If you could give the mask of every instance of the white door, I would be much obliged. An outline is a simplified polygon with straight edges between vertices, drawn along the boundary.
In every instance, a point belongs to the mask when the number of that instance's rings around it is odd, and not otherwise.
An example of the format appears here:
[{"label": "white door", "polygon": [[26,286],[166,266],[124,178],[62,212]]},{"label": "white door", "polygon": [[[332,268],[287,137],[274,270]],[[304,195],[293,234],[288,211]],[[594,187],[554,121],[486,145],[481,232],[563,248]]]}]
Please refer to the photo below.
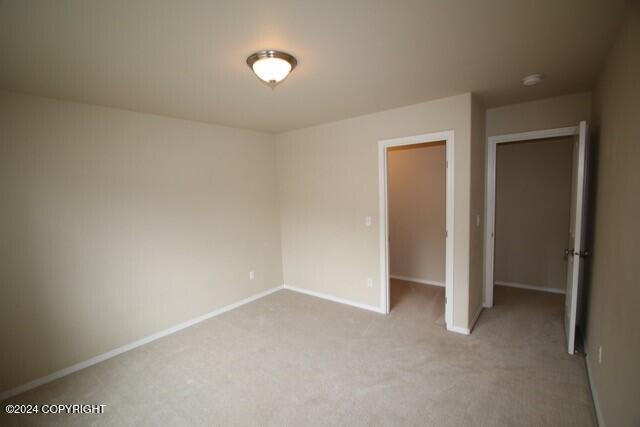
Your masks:
[{"label": "white door", "polygon": [[585,246],[586,185],[587,165],[587,122],[581,121],[579,127],[579,132],[575,137],[573,158],[571,214],[568,244],[566,252],[567,262],[567,286],[565,300],[565,314],[564,321],[567,340],[567,347],[570,354],[574,354],[579,295],[581,288],[582,274],[584,258],[587,254]]}]

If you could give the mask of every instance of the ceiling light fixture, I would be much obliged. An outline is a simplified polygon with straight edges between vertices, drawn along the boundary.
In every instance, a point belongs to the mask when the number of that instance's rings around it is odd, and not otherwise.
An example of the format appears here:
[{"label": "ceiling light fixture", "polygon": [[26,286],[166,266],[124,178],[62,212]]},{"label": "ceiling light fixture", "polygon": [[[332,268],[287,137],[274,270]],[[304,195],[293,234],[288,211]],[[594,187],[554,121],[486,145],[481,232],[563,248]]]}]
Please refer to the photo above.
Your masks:
[{"label": "ceiling light fixture", "polygon": [[284,52],[273,50],[261,50],[249,56],[246,61],[248,65],[259,78],[268,85],[273,88],[285,79],[296,66],[297,62],[296,58],[289,54]]},{"label": "ceiling light fixture", "polygon": [[533,86],[538,84],[541,83],[544,77],[542,74],[539,74],[535,73],[537,74],[532,74],[527,76],[522,79],[522,84],[525,86]]}]

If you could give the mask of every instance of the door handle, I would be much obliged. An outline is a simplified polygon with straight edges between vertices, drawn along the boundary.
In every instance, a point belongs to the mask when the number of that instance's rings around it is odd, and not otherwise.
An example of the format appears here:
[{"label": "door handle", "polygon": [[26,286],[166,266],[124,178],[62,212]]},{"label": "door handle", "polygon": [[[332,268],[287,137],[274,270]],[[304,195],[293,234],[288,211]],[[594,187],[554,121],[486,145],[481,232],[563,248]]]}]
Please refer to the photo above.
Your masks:
[{"label": "door handle", "polygon": [[569,258],[567,257],[574,254],[574,253],[573,249],[565,249],[564,252],[564,258]]}]

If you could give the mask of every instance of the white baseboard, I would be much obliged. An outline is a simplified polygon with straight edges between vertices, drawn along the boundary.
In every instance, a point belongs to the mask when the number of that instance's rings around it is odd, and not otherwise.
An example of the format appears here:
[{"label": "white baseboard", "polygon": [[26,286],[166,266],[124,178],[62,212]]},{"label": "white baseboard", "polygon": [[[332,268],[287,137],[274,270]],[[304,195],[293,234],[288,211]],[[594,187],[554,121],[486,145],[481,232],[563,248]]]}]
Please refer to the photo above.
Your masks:
[{"label": "white baseboard", "polygon": [[198,317],[184,322],[115,349],[87,360],[62,369],[9,390],[0,393],[0,401],[4,400],[39,386],[71,374],[116,356],[133,349],[191,326],[249,303],[282,289],[282,286],[277,286],[236,302],[220,308]]},{"label": "white baseboard", "polygon": [[417,278],[395,275],[391,274],[390,277],[392,279],[407,281],[416,283],[441,287],[445,287],[445,283],[429,280]]},{"label": "white baseboard", "polygon": [[559,294],[565,294],[565,290],[560,289],[548,288],[530,285],[516,283],[500,281],[495,281],[494,284],[500,286],[510,287],[523,289],[539,291],[552,293]]},{"label": "white baseboard", "polygon": [[601,407],[600,406],[597,392],[594,386],[593,380],[591,372],[589,358],[587,354],[585,357],[587,375],[594,404],[595,411],[598,424],[599,427],[605,427],[605,424],[602,415]]},{"label": "white baseboard", "polygon": [[455,332],[459,334],[466,335],[471,335],[471,333],[478,322],[480,315],[484,309],[484,305],[481,305],[471,321],[469,328],[464,328],[460,326],[451,326],[447,325],[447,331]]},{"label": "white baseboard", "polygon": [[482,305],[480,305],[474,317],[471,322],[470,327],[470,333],[472,332],[482,312],[484,308],[484,306]]},{"label": "white baseboard", "polygon": [[468,328],[458,327],[460,326],[447,325],[447,330],[453,332],[458,333],[464,335],[470,335],[470,329]]},{"label": "white baseboard", "polygon": [[465,335],[470,335],[482,312],[485,306],[481,305],[474,316],[474,317],[471,322],[469,328],[467,328],[456,326],[451,326],[447,325],[447,330],[453,332]]},{"label": "white baseboard", "polygon": [[[440,287],[445,287],[445,283],[434,281],[417,278],[410,277],[397,275],[390,275],[390,279],[396,279],[415,283]],[[465,335],[470,335],[471,331],[481,312],[483,307],[480,307],[480,310],[476,314],[472,323],[471,328],[467,328],[451,325],[447,325],[447,330],[453,332]]]},{"label": "white baseboard", "polygon": [[283,287],[285,289],[304,294],[347,305],[366,310],[372,311],[378,313],[385,314],[385,312],[379,307],[369,305],[360,303],[337,297],[309,290],[288,285],[285,284]]}]

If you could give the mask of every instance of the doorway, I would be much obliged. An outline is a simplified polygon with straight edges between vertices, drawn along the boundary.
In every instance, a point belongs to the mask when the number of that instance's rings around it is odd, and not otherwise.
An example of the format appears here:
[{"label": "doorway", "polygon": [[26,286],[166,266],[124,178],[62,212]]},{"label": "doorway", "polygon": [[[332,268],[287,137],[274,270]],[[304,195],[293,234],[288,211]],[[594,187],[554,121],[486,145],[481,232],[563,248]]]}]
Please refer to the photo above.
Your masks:
[{"label": "doorway", "polygon": [[[487,146],[487,182],[485,206],[486,212],[485,259],[485,285],[484,306],[490,308],[494,302],[494,285],[502,285],[539,290],[555,291],[566,294],[564,305],[564,320],[568,352],[573,355],[575,347],[577,312],[580,296],[584,256],[586,252],[584,247],[585,185],[587,158],[586,122],[581,122],[578,126],[490,137]],[[514,210],[509,218],[500,218],[501,224],[496,224],[497,170],[497,148],[515,144],[551,144],[565,141],[570,138],[570,150],[566,154],[570,159],[570,170],[560,179],[564,179],[552,189],[556,196],[567,198],[568,206],[560,206],[560,211],[564,212],[564,231],[556,230],[557,235],[550,237],[549,230],[536,229],[543,221],[533,216],[529,224],[523,224],[523,217],[530,217],[532,212],[520,211]],[[507,237],[513,239],[510,256],[515,260],[515,264],[525,265],[537,262],[527,258],[523,251],[518,251],[518,245],[531,244],[538,239],[536,247],[553,247],[548,260],[538,260],[538,269],[554,270],[552,284],[547,280],[541,280],[545,289],[538,285],[512,282],[508,283],[496,281],[496,251],[501,249],[496,243],[500,226],[503,234],[508,230],[513,234]],[[538,182],[515,191],[527,192],[523,197],[535,197],[534,188],[540,189],[545,186]],[[536,266],[528,265],[530,277],[540,276],[540,271],[535,272]],[[550,170],[551,163],[537,165]],[[497,273],[502,275],[509,274],[502,270]],[[548,182],[544,185],[552,186],[555,182]],[[564,256],[564,264],[557,263]],[[562,274],[566,277],[563,285]],[[517,227],[529,227],[524,230]],[[537,216],[544,216],[539,211]]]},{"label": "doorway", "polygon": [[391,310],[390,273],[390,240],[389,205],[389,150],[411,149],[412,147],[425,148],[431,147],[444,147],[445,189],[444,230],[440,230],[444,236],[444,264],[443,279],[445,296],[444,321],[447,329],[458,332],[453,325],[453,309],[454,305],[453,288],[453,213],[454,189],[453,185],[454,167],[453,157],[454,149],[454,131],[441,132],[387,140],[379,142],[379,156],[380,198],[380,255],[381,287],[381,311],[388,314]]},{"label": "doorway", "polygon": [[570,222],[572,170],[574,140],[569,136],[503,143],[497,146],[496,155],[494,282],[494,286],[517,288],[565,295],[566,290],[567,264],[564,251],[567,246],[567,232]]}]

